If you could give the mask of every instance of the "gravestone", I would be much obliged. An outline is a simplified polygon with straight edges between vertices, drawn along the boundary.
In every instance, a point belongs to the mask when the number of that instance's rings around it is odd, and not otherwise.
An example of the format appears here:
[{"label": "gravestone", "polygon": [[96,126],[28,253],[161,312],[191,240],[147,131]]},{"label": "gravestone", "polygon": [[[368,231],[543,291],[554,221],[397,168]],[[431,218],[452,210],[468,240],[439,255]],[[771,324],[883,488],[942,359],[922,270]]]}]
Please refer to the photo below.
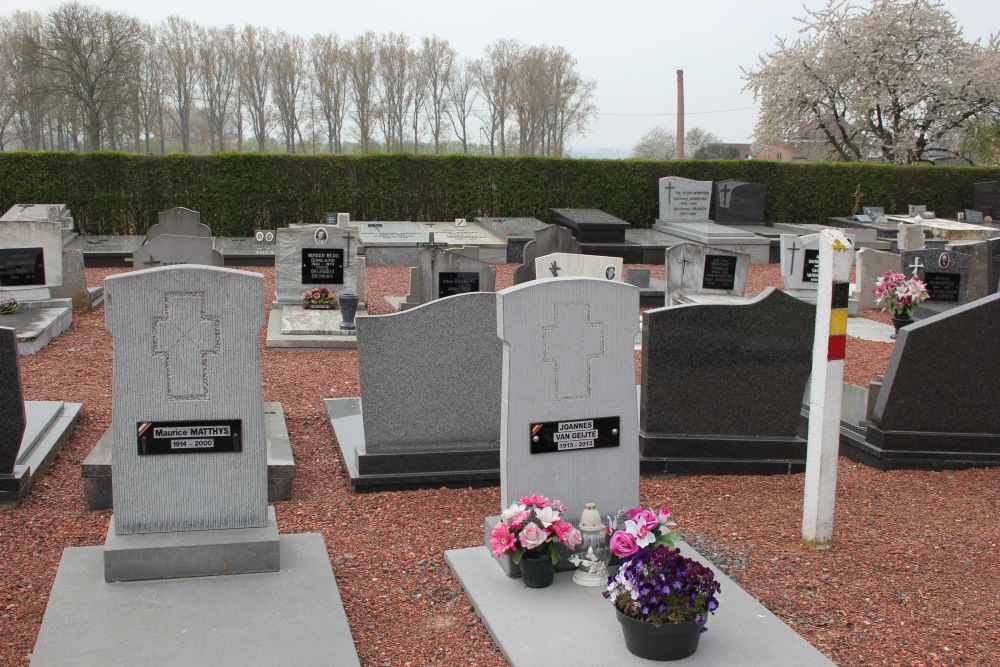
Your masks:
[{"label": "gravestone", "polygon": [[908,276],[915,275],[926,283],[929,297],[924,303],[932,303],[948,305],[959,305],[967,302],[967,292],[972,262],[971,256],[961,253],[944,251],[936,249],[923,249],[925,250],[906,251],[901,253],[904,274]]},{"label": "gravestone", "polygon": [[0,222],[0,298],[15,298],[19,300],[43,300],[51,298],[51,289],[62,284],[62,255],[63,245],[61,227],[57,224],[48,221],[16,220]]},{"label": "gravestone", "polygon": [[667,250],[665,261],[666,283],[666,306],[697,301],[697,295],[743,297],[751,258],[745,254],[716,249],[689,243],[681,243]]},{"label": "gravestone", "polygon": [[352,482],[355,488],[390,485],[416,486],[498,480],[499,474],[500,392],[502,345],[496,334],[496,292],[464,293],[391,315],[358,318],[358,361],[360,370],[361,398],[329,399],[325,401]]},{"label": "gravestone", "polygon": [[479,223],[502,239],[506,241],[507,247],[506,262],[520,264],[523,260],[524,246],[530,241],[534,239],[535,232],[548,226],[547,224],[535,218],[525,217],[508,218],[486,217],[475,217],[475,222]]},{"label": "gravestone", "polygon": [[0,384],[0,490],[9,485],[8,477],[12,477],[15,464],[21,445],[26,423],[19,370],[16,335],[13,329],[0,326],[0,366],[4,380]]},{"label": "gravestone", "polygon": [[816,234],[801,236],[781,234],[780,238],[781,248],[780,263],[782,280],[788,293],[811,303],[815,302],[819,271],[819,236]]},{"label": "gravestone", "polygon": [[478,259],[478,248],[473,247],[468,249],[447,250],[439,248],[428,248],[422,251],[418,257],[418,266],[410,269],[409,293],[404,297],[385,297],[396,310],[405,310],[438,299],[457,294],[476,292],[494,292],[495,286],[496,268]]},{"label": "gravestone", "polygon": [[[634,365],[634,339],[637,332],[638,290],[621,282],[583,278],[554,278],[515,286],[498,293],[497,333],[504,342],[500,449],[501,471],[501,507],[505,508],[523,496],[537,493],[562,501],[568,510],[562,517],[576,525],[585,502],[594,502],[604,514],[637,505],[639,473]],[[486,544],[495,519],[486,520]],[[511,573],[509,558],[498,561]]]},{"label": "gravestone", "polygon": [[168,234],[168,235],[211,238],[213,236],[210,227],[202,223],[200,213],[183,207],[177,207],[158,213],[157,223],[151,226],[147,232],[146,237],[147,243],[161,235]]},{"label": "gravestone", "polygon": [[885,216],[885,211],[884,207],[869,206],[865,206],[862,210],[864,215],[868,216],[872,221],[877,221],[877,219]]},{"label": "gravestone", "polygon": [[998,282],[1000,282],[1000,239],[995,238],[984,241],[958,241],[947,244],[945,250],[950,253],[960,253],[972,257],[966,294],[966,302],[971,302],[998,291]]},{"label": "gravestone", "polygon": [[580,245],[567,228],[557,225],[550,225],[535,232],[535,238],[524,246],[523,263],[514,270],[513,284],[517,285],[536,279],[535,260],[539,257],[557,252],[577,254],[581,252]]},{"label": "gravestone", "polygon": [[587,277],[605,280],[622,281],[622,269],[623,261],[619,258],[558,252],[535,258],[535,272],[536,276],[547,278],[558,277]]},{"label": "gravestone", "polygon": [[714,218],[715,222],[720,223],[751,224],[763,224],[766,192],[766,184],[744,182],[730,179],[715,183],[714,188],[715,211]]},{"label": "gravestone", "polygon": [[802,398],[810,372],[816,307],[770,287],[755,298],[741,305],[701,304],[644,311],[639,433],[643,471],[699,473],[790,473],[804,470],[806,442],[798,433]]},{"label": "gravestone", "polygon": [[640,288],[649,288],[651,283],[651,270],[647,268],[641,268],[631,267],[626,270],[625,282]]},{"label": "gravestone", "polygon": [[685,222],[696,223],[709,221],[710,204],[713,185],[712,181],[697,181],[675,176],[668,176],[659,179],[659,200],[660,206],[659,221],[670,222]]},{"label": "gravestone", "polygon": [[71,249],[64,247],[62,254],[63,275],[62,284],[51,289],[52,297],[58,299],[67,298],[72,300],[73,310],[88,311],[97,306],[103,299],[103,286],[90,289],[86,283],[85,265],[82,251],[78,249]]},{"label": "gravestone", "polygon": [[1000,181],[988,181],[988,182],[973,183],[973,208],[992,218],[995,223],[1000,217]]},{"label": "gravestone", "polygon": [[877,279],[883,277],[890,270],[899,272],[901,268],[901,259],[898,254],[883,252],[867,248],[862,248],[856,252],[856,293],[858,309],[872,309],[881,307],[877,304],[877,298],[873,292]]},{"label": "gravestone", "polygon": [[145,243],[133,253],[133,267],[137,270],[179,264],[188,264],[220,267],[224,265],[224,258],[221,252],[215,249],[212,237],[203,236],[163,234],[161,233]]},{"label": "gravestone", "polygon": [[625,243],[625,231],[631,227],[629,223],[605,212],[594,209],[548,208],[548,214],[553,223],[563,226],[571,230],[574,237],[580,244],[597,243]]},{"label": "gravestone", "polygon": [[984,213],[981,211],[969,209],[965,209],[962,214],[962,220],[967,223],[980,224],[984,224]]},{"label": "gravestone", "polygon": [[922,225],[899,223],[898,228],[897,241],[897,245],[899,252],[915,250],[922,250],[925,246],[925,238],[924,229]]},{"label": "gravestone", "polygon": [[427,244],[430,240],[430,231],[418,223],[406,221],[382,221],[378,222],[360,222],[358,241],[362,244],[367,264],[378,264],[410,266],[416,265],[421,248],[419,244]]},{"label": "gravestone", "polygon": [[275,258],[276,292],[276,302],[283,305],[301,305],[304,291],[315,288],[324,287],[337,294],[351,292],[356,293],[358,264],[356,260],[357,244],[352,233],[339,230],[334,226],[316,225],[305,225],[297,227],[278,228]]},{"label": "gravestone", "polygon": [[926,205],[914,205],[910,204],[908,207],[908,217],[923,217],[922,214],[927,213],[927,209]]}]

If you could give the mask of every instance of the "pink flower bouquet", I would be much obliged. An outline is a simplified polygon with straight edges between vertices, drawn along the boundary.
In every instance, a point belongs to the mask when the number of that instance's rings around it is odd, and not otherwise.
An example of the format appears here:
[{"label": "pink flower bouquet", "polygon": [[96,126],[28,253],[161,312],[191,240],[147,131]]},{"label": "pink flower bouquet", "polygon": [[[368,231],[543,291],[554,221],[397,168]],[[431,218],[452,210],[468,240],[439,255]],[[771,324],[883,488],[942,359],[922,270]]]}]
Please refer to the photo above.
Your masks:
[{"label": "pink flower bouquet", "polygon": [[929,296],[925,283],[915,275],[907,279],[904,274],[890,270],[882,277],[878,278],[872,293],[878,297],[877,303],[896,317],[903,316],[911,317],[919,304]]},{"label": "pink flower bouquet", "polygon": [[553,546],[559,542],[572,549],[581,543],[582,537],[578,529],[569,522],[560,517],[560,513],[567,511],[559,500],[551,501],[547,498],[536,494],[529,496],[522,496],[520,500],[501,512],[501,518],[492,531],[490,537],[490,545],[493,552],[498,558],[512,552],[512,560],[517,565],[525,555],[539,557],[549,556],[553,564],[559,561],[559,551]]}]

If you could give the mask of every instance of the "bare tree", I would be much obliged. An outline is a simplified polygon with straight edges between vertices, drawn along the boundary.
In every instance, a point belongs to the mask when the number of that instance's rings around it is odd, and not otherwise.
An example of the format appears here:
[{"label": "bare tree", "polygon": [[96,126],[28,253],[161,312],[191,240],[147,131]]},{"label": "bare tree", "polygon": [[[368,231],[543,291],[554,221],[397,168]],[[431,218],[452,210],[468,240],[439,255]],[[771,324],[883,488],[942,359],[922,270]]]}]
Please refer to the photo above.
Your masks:
[{"label": "bare tree", "polygon": [[313,93],[319,105],[325,124],[329,153],[342,153],[342,135],[344,122],[348,107],[347,96],[348,91],[347,87],[350,65],[350,54],[347,46],[342,45],[338,36],[334,34],[323,35],[317,34],[310,41]]},{"label": "bare tree", "polygon": [[507,121],[512,116],[513,90],[515,73],[523,48],[519,41],[507,39],[499,39],[486,47],[484,57],[476,62],[477,83],[487,105],[487,115],[483,120],[487,123],[491,154],[495,154],[495,144],[498,136],[501,155],[506,155],[507,131]]},{"label": "bare tree", "polygon": [[0,19],[0,91],[0,150],[4,149],[6,142],[6,131],[9,125],[15,128],[22,149],[33,150],[44,147],[43,129],[46,121],[46,107],[54,101],[39,67],[39,48],[42,39],[43,17],[36,12],[15,12],[11,17]]},{"label": "bare tree", "polygon": [[300,94],[306,81],[307,71],[305,43],[303,38],[281,31],[275,35],[271,61],[272,97],[278,112],[278,118],[285,139],[286,153],[296,153],[296,137],[301,141],[301,132],[299,126],[299,111]]},{"label": "bare tree", "polygon": [[272,37],[270,32],[265,29],[260,29],[247,25],[240,36],[240,53],[239,57],[240,69],[240,86],[239,90],[242,107],[249,117],[251,127],[257,142],[258,151],[265,152],[268,133],[268,124],[270,120],[269,95],[270,72],[272,56]]},{"label": "bare tree", "polygon": [[401,150],[402,146],[404,120],[413,101],[414,88],[411,82],[413,75],[413,55],[409,45],[409,36],[390,32],[379,39],[377,66],[380,98],[379,102],[380,120],[388,151]]},{"label": "bare tree", "polygon": [[162,36],[159,42],[163,51],[163,60],[166,67],[168,97],[172,102],[183,153],[190,153],[191,115],[193,98],[197,81],[197,61],[196,28],[193,23],[178,16],[173,15],[168,17],[161,29]]},{"label": "bare tree", "polygon": [[353,39],[350,46],[350,93],[352,101],[351,116],[356,126],[356,133],[362,153],[370,152],[371,145],[372,123],[374,119],[376,86],[377,39],[374,33],[369,31]]},{"label": "bare tree", "polygon": [[473,106],[478,95],[476,87],[476,75],[473,69],[473,63],[467,59],[457,63],[453,63],[446,90],[445,109],[457,138],[461,141],[464,153],[468,153],[468,122],[473,110]]},{"label": "bare tree", "polygon": [[444,122],[448,97],[450,81],[454,67],[456,52],[446,40],[433,36],[429,38],[423,38],[421,49],[418,56],[420,77],[426,81],[426,106],[428,123],[433,140],[436,154],[440,154],[440,146],[443,133],[446,129]]},{"label": "bare tree", "polygon": [[223,28],[213,28],[198,30],[198,81],[208,124],[210,149],[214,152],[226,150],[227,125],[236,93],[237,69],[236,61],[238,49],[236,30],[231,24]]}]

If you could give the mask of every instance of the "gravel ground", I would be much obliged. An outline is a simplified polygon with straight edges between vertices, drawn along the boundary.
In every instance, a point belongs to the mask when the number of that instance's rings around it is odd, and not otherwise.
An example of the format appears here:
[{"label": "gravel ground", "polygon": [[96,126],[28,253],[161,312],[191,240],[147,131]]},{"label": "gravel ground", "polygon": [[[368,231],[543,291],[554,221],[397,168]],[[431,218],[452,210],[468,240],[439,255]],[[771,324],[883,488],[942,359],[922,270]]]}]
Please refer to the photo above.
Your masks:
[{"label": "gravel ground", "polygon": [[[880,472],[840,459],[834,549],[816,553],[799,544],[803,476],[704,476],[642,479],[642,504],[671,507],[685,538],[838,665],[1000,665],[1000,582],[994,566],[999,540],[1000,469],[945,472]],[[361,660],[366,667],[427,664],[493,666],[506,665],[444,563],[443,550],[482,545],[483,517],[499,511],[499,489],[487,488],[353,494],[323,409],[322,398],[359,395],[356,351],[278,352],[262,350],[265,401],[282,401],[297,464],[293,501],[275,504],[282,533],[321,532],[324,536]],[[27,665],[64,547],[102,544],[111,512],[84,511],[79,465],[110,423],[111,341],[100,311],[75,316],[73,327],[35,356],[21,358],[24,390],[28,400],[66,400],[84,403],[75,435],[18,510],[0,511],[0,666]],[[852,340],[847,348],[846,379],[862,386],[884,370],[893,345]],[[371,266],[367,292],[373,314],[388,312],[382,296],[406,294],[406,268]],[[751,266],[748,293],[781,283],[777,265]],[[497,289],[510,285],[513,266],[499,266]],[[92,286],[117,269],[87,269]],[[271,295],[275,272],[262,269]],[[887,322],[884,314],[872,311],[861,315]],[[653,268],[654,277],[662,278],[663,266]]]}]

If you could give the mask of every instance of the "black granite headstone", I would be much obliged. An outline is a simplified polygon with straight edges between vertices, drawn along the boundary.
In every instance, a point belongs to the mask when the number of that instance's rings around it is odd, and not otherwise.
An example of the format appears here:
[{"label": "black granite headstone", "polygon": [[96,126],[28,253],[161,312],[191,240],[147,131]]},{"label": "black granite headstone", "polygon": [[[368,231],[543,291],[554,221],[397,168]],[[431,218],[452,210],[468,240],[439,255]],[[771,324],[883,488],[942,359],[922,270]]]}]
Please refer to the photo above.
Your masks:
[{"label": "black granite headstone", "polygon": [[980,211],[985,215],[990,215],[996,222],[1000,214],[1000,181],[991,181],[987,182],[973,183],[973,209]]},{"label": "black granite headstone", "polygon": [[766,184],[752,183],[733,180],[726,180],[714,183],[714,200],[715,204],[714,221],[718,223],[755,224],[763,224],[766,193]]},{"label": "black granite headstone", "polygon": [[0,286],[7,287],[36,286],[45,285],[44,251],[40,246],[36,248],[8,248],[0,249]]},{"label": "black granite headstone", "polygon": [[965,209],[963,213],[964,222],[975,224],[980,224],[984,223],[984,214],[982,211],[970,209]]},{"label": "black granite headstone", "polygon": [[11,475],[22,443],[26,420],[19,371],[16,329],[0,326],[0,390],[0,475]]},{"label": "black granite headstone", "polygon": [[702,283],[702,287],[706,289],[713,289],[732,290],[735,286],[737,266],[737,257],[733,256],[711,255],[705,255],[705,262]]},{"label": "black granite headstone", "polygon": [[340,248],[323,249],[317,248],[302,248],[302,276],[301,283],[306,284],[344,284],[344,250]]},{"label": "black granite headstone", "polygon": [[579,243],[625,243],[625,231],[631,227],[629,223],[602,211],[595,209],[567,209],[549,208],[548,214],[553,223],[569,228]]},{"label": "black granite headstone", "polygon": [[962,281],[960,274],[925,271],[925,280],[929,297],[928,301],[951,302],[958,303]]},{"label": "black granite headstone", "polygon": [[973,261],[973,257],[965,253],[947,252],[938,249],[922,249],[924,250],[905,251],[901,253],[904,274],[908,276],[915,275],[926,283],[929,296],[928,302],[965,303],[967,298],[966,294]]},{"label": "black granite headstone", "polygon": [[819,250],[806,248],[804,251],[804,258],[802,276],[802,282],[819,282]]}]

